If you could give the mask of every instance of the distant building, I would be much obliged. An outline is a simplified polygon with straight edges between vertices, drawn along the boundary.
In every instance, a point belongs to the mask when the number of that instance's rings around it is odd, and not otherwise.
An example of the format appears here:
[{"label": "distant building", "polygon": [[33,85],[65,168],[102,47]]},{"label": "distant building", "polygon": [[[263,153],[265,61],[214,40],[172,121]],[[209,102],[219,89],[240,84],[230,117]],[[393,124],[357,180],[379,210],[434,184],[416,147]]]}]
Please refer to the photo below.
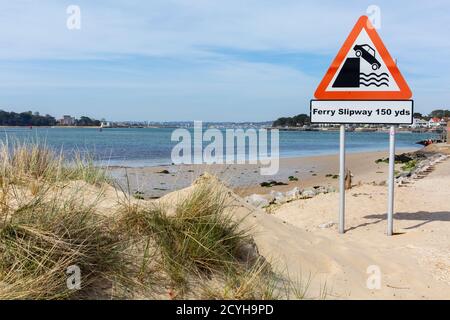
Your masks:
[{"label": "distant building", "polygon": [[101,123],[101,127],[104,128],[108,128],[112,126],[111,122],[109,121],[102,120]]},{"label": "distant building", "polygon": [[414,128],[424,128],[428,127],[428,121],[418,118],[414,118],[411,127]]},{"label": "distant building", "polygon": [[[321,123],[316,125],[314,125],[322,128],[331,127],[335,127],[339,126],[339,125],[327,123]],[[301,126],[304,127],[308,127],[306,126]]]},{"label": "distant building", "polygon": [[60,125],[67,126],[72,126],[76,124],[76,118],[69,115],[64,115],[62,119],[58,120],[58,122]]},{"label": "distant building", "polygon": [[431,118],[428,123],[428,125],[431,129],[432,128],[441,126],[441,120],[442,119],[434,117],[436,118]]}]

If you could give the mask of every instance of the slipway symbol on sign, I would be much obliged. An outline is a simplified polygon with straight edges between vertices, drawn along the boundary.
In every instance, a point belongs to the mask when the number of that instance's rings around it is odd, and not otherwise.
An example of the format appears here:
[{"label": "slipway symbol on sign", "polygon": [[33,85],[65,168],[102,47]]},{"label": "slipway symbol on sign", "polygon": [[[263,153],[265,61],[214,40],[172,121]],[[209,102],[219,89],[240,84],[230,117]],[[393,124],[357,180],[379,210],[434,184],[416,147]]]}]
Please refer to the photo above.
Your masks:
[{"label": "slipway symbol on sign", "polygon": [[358,21],[335,58],[316,91],[314,96],[318,99],[341,100],[374,100],[379,99],[402,100],[411,98],[412,94],[406,82],[375,29],[371,24],[367,16],[362,16]]}]

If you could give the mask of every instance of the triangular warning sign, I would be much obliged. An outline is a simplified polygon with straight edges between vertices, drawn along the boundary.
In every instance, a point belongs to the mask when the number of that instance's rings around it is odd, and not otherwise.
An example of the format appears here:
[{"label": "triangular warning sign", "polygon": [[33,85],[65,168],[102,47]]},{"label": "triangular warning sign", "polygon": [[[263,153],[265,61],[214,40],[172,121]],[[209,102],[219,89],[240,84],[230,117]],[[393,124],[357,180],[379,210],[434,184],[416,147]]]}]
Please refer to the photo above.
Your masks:
[{"label": "triangular warning sign", "polygon": [[367,16],[361,16],[332,63],[326,74],[316,90],[315,95],[316,99],[331,100],[402,100],[411,98],[412,93],[406,82],[375,29],[370,22]]}]

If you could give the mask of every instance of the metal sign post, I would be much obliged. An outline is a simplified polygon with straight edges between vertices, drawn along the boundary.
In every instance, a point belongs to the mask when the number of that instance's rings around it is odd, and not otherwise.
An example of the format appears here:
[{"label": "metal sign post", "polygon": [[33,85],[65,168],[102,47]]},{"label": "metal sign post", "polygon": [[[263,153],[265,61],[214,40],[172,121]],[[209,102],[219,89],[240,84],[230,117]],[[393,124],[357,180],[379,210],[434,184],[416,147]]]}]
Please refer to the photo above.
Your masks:
[{"label": "metal sign post", "polygon": [[389,170],[388,193],[388,201],[387,224],[387,235],[389,236],[393,235],[393,222],[394,200],[394,192],[395,166],[395,126],[392,125],[390,128],[390,136],[389,159]]},{"label": "metal sign post", "polygon": [[339,184],[340,195],[339,218],[339,233],[345,233],[345,125],[341,124],[340,127],[340,176],[339,174],[340,179]]}]

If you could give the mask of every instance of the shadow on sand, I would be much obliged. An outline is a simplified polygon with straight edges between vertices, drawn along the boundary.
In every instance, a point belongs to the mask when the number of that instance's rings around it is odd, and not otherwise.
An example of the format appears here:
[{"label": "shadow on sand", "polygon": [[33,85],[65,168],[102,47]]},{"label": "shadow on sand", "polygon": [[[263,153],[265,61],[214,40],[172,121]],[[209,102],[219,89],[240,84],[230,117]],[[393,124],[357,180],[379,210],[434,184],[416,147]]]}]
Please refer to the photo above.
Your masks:
[{"label": "shadow on sand", "polygon": [[[450,221],[450,211],[433,212],[420,211],[416,212],[399,212],[394,214],[394,220],[401,220],[418,221],[422,221],[417,224],[409,227],[405,227],[404,229],[412,229],[420,227],[428,223],[436,221]],[[378,219],[375,221],[367,222],[354,227],[349,228],[348,231],[367,226],[376,224],[386,220],[387,214],[375,214],[371,215],[368,215],[363,218],[367,219],[371,219],[369,220]]]}]

